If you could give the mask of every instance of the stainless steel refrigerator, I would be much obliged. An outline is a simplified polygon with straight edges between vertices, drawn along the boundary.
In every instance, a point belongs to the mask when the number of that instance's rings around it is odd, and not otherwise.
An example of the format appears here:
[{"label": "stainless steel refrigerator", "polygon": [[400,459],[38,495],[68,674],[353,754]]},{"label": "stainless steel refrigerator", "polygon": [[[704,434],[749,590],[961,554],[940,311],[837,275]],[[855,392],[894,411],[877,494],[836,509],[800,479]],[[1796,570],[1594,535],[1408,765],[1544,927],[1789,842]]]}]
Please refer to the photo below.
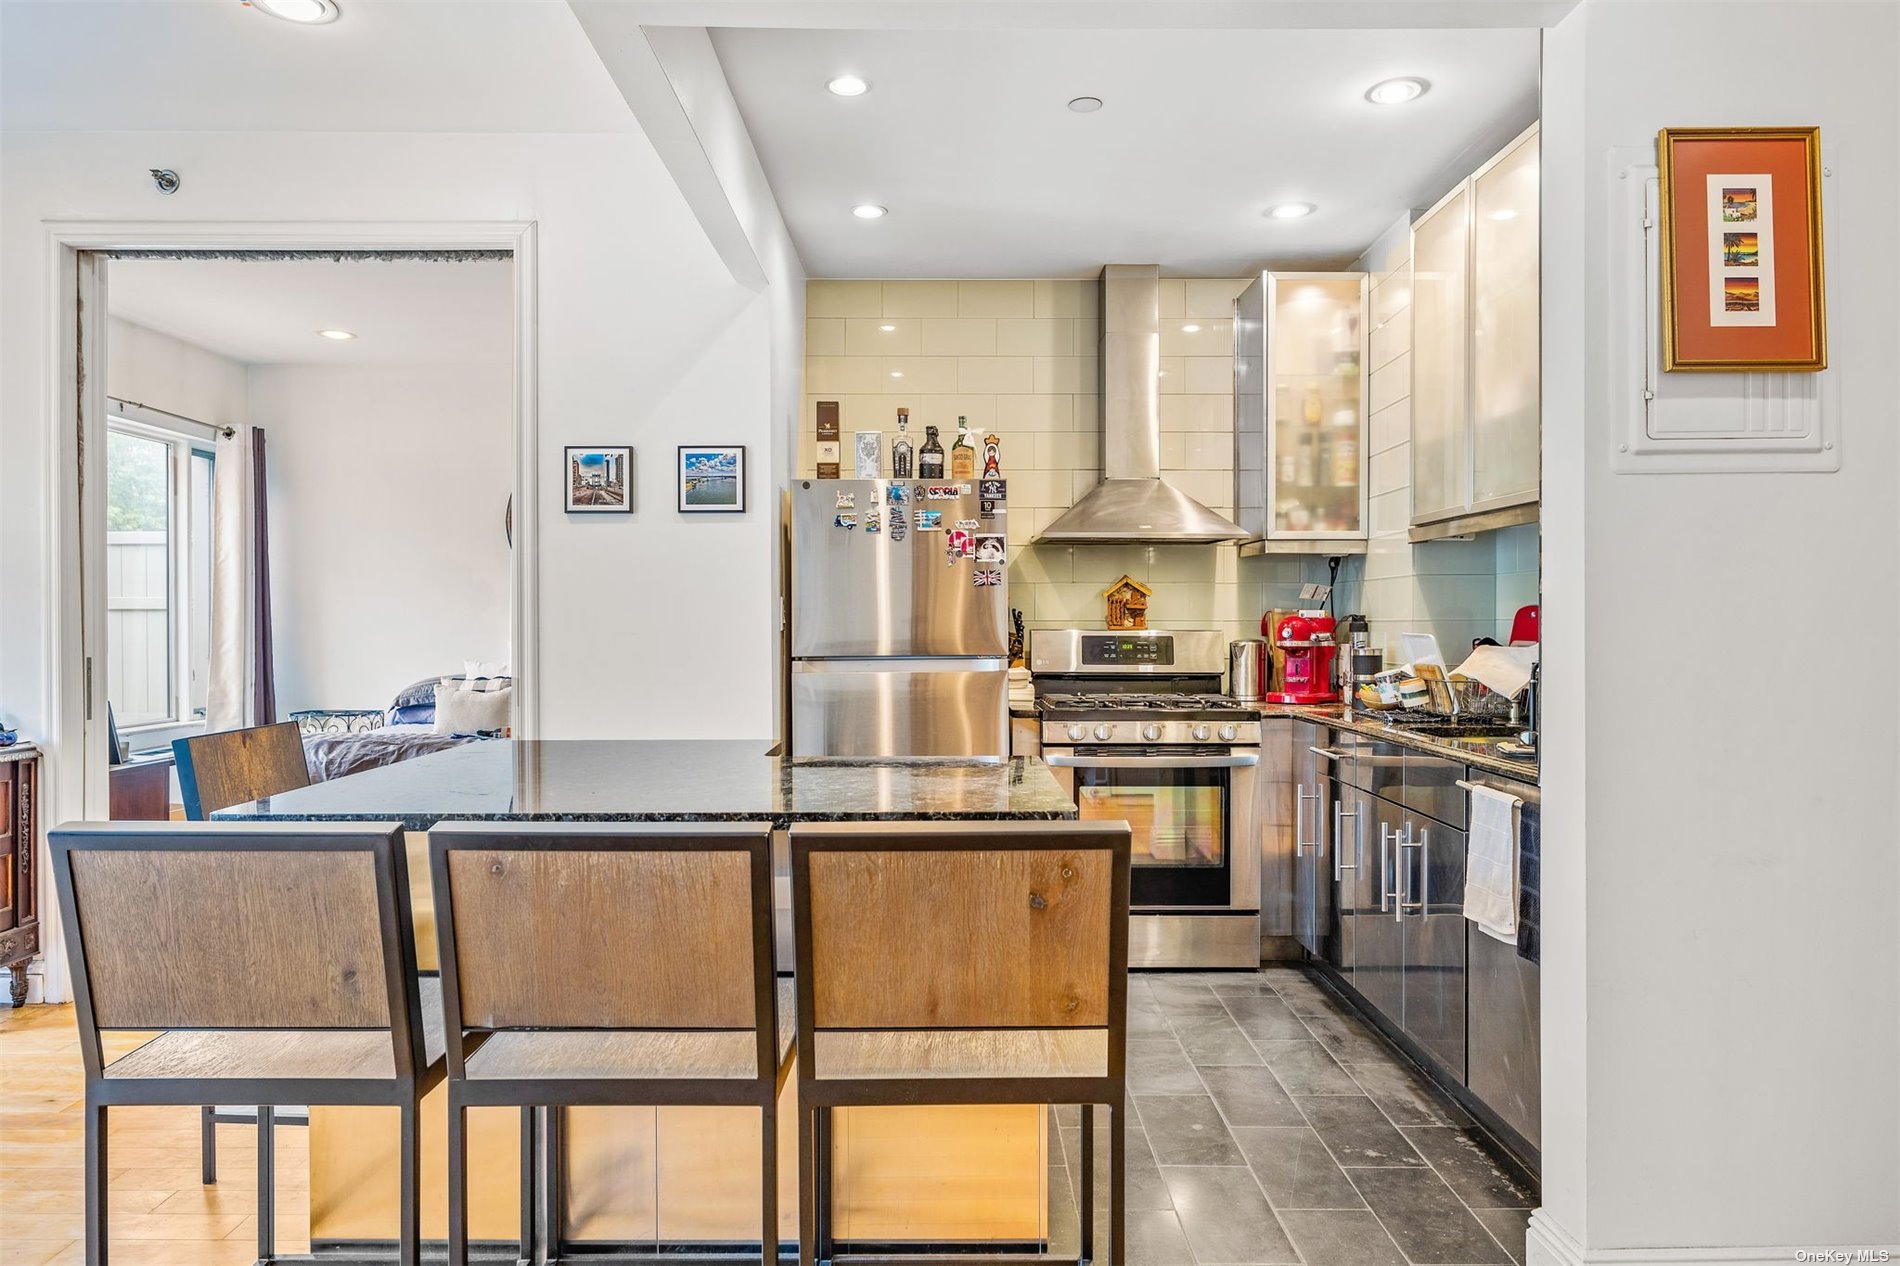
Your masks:
[{"label": "stainless steel refrigerator", "polygon": [[796,757],[958,756],[1002,760],[1008,753],[1007,680],[1008,657],[1005,505],[1000,481],[809,480],[792,487],[791,750]]}]

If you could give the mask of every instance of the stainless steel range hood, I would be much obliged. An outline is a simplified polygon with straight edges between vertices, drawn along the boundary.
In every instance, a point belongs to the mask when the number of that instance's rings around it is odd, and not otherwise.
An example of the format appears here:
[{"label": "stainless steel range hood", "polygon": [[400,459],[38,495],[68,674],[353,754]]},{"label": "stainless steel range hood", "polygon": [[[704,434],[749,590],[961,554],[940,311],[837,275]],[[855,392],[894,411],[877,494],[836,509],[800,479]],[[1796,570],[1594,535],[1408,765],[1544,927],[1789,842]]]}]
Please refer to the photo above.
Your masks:
[{"label": "stainless steel range hood", "polygon": [[1109,265],[1101,273],[1102,342],[1100,350],[1104,480],[1034,539],[1040,543],[1217,543],[1248,538],[1249,533],[1168,484],[1160,475],[1158,265]]}]

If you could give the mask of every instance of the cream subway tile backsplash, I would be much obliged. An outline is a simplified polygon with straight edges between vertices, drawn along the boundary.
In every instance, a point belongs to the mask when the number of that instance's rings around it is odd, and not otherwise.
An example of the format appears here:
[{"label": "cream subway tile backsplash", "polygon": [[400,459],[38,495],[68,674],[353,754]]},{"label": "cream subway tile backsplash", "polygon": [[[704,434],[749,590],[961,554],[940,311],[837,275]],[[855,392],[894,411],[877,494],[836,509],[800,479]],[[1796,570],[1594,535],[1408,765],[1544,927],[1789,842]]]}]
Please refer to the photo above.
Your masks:
[{"label": "cream subway tile backsplash", "polygon": [[805,346],[806,356],[840,356],[846,353],[845,318],[820,318],[806,320]]},{"label": "cream subway tile backsplash", "polygon": [[1011,317],[1030,318],[1035,316],[1034,282],[1029,280],[999,280],[995,281],[962,281],[954,283],[958,290],[958,315],[965,317]]},{"label": "cream subway tile backsplash", "polygon": [[1183,284],[1183,316],[1187,318],[1214,318],[1225,321],[1231,321],[1234,300],[1252,279],[1217,278],[1213,279],[1184,279]]},{"label": "cream subway tile backsplash", "polygon": [[1075,350],[1074,319],[1001,318],[996,321],[996,354],[1008,356],[1072,356]]},{"label": "cream subway tile backsplash", "polygon": [[922,321],[923,350],[926,354],[952,356],[991,356],[997,353],[997,321],[992,318],[929,318]]},{"label": "cream subway tile backsplash", "polygon": [[[1030,540],[1100,480],[1102,455],[1099,386],[1099,285],[1094,280],[811,282],[805,402],[798,447],[803,475],[813,471],[812,429],[818,400],[840,401],[843,432],[871,429],[884,433],[886,455],[899,406],[910,409],[912,443],[922,443],[924,426],[936,425],[947,449],[960,414],[978,435],[997,434],[1009,489],[1010,599],[1032,627],[1102,624],[1102,590],[1125,573],[1157,587],[1154,622],[1217,628],[1226,637],[1255,636],[1264,609],[1296,606],[1300,581],[1325,579],[1324,560],[1272,557],[1240,560],[1232,547],[1029,545]],[[1167,279],[1162,285],[1163,333],[1173,351],[1162,358],[1162,470],[1182,490],[1225,514],[1233,496],[1231,301],[1250,279]],[[1204,328],[1192,336],[1178,328],[1191,322]]]},{"label": "cream subway tile backsplash", "polygon": [[1386,451],[1397,445],[1408,443],[1410,434],[1410,408],[1409,397],[1395,401],[1385,408],[1371,414],[1369,421],[1369,451],[1375,454]]},{"label": "cream subway tile backsplash", "polygon": [[958,390],[966,393],[1009,394],[1031,394],[1034,388],[1034,357],[1003,357],[959,357]]},{"label": "cream subway tile backsplash", "polygon": [[922,346],[922,325],[917,319],[876,317],[846,318],[843,354],[854,356],[869,356],[939,354]]},{"label": "cream subway tile backsplash", "polygon": [[880,283],[863,283],[883,286],[880,310],[873,315],[925,318],[957,317],[962,314],[959,309],[959,283],[952,281],[889,281]]},{"label": "cream subway tile backsplash", "polygon": [[[1233,375],[1232,353],[1220,356],[1191,356],[1185,358],[1184,392],[1192,394],[1215,394],[1231,399]],[[1231,407],[1229,413],[1229,425],[1231,425]]]},{"label": "cream subway tile backsplash", "polygon": [[830,281],[809,281],[807,292],[807,316],[820,318],[831,317],[877,316],[882,314],[883,283],[875,281]]}]

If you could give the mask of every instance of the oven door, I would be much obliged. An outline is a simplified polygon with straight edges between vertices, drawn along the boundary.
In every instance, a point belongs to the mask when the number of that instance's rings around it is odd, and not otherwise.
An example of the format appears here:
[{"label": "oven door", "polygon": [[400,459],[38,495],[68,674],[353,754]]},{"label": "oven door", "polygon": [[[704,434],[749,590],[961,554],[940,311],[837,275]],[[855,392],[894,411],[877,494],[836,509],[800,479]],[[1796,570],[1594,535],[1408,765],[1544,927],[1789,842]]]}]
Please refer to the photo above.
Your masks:
[{"label": "oven door", "polygon": [[1074,797],[1082,820],[1128,821],[1132,830],[1130,905],[1135,911],[1259,910],[1258,750],[1249,748],[1132,754],[1123,748],[1045,749],[1044,758]]}]

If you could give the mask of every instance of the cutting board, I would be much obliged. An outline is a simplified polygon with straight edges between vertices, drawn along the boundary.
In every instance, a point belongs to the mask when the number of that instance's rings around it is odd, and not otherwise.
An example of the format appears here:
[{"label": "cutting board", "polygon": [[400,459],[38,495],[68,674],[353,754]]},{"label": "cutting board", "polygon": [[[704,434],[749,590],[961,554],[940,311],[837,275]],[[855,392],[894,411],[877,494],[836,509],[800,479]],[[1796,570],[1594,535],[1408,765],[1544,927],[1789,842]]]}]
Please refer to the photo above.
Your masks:
[{"label": "cutting board", "polygon": [[1273,609],[1264,614],[1260,636],[1269,641],[1270,669],[1268,681],[1263,686],[1268,691],[1280,689],[1285,680],[1285,651],[1278,644],[1274,633],[1283,618],[1297,614],[1296,609]]}]

